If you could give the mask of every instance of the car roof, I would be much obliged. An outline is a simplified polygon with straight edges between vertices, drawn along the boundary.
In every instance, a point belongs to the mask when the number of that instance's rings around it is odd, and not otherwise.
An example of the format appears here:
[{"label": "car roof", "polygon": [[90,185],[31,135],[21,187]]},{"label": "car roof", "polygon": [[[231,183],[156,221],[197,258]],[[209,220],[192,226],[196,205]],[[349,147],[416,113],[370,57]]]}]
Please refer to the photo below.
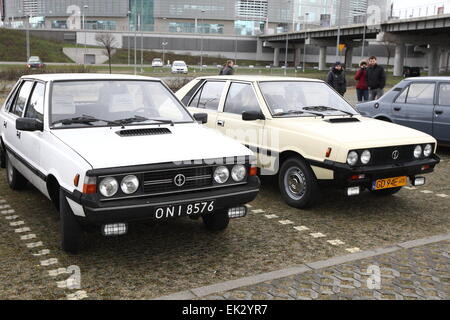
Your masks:
[{"label": "car roof", "polygon": [[117,74],[88,73],[60,73],[62,74],[55,73],[53,74],[50,73],[46,74],[39,74],[27,75],[20,77],[23,79],[28,79],[46,81],[57,81],[78,80],[76,81],[85,80],[152,80],[161,81],[160,79],[151,77],[131,75]]},{"label": "car roof", "polygon": [[254,81],[252,82],[259,81],[299,81],[318,82],[322,82],[322,80],[318,79],[295,77],[271,76],[251,75],[221,75],[219,76],[208,76],[200,77],[200,79],[216,79],[246,81]]},{"label": "car roof", "polygon": [[424,81],[422,80],[431,81],[450,81],[450,76],[427,76],[423,77],[412,77],[406,78],[403,80],[412,81]]}]

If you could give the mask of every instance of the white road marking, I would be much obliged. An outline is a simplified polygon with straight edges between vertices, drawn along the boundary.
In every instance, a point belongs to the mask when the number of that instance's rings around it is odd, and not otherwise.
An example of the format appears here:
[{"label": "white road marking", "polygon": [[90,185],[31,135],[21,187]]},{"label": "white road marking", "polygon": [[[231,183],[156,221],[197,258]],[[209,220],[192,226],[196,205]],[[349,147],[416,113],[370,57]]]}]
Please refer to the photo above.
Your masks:
[{"label": "white road marking", "polygon": [[8,204],[4,204],[6,205],[0,205],[0,210],[11,208],[12,207]]},{"label": "white road marking", "polygon": [[311,236],[315,238],[325,237],[325,235],[319,232],[315,233],[310,233]]},{"label": "white road marking", "polygon": [[415,190],[418,188],[414,187],[405,186],[404,188],[410,190]]},{"label": "white road marking", "polygon": [[309,230],[309,228],[305,226],[297,226],[293,227],[293,228],[299,231],[302,231]]},{"label": "white road marking", "polygon": [[40,261],[41,266],[47,266],[51,265],[56,264],[58,263],[58,259],[56,258],[48,258],[50,259]]},{"label": "white road marking", "polygon": [[10,214],[15,212],[15,210],[14,209],[10,209],[8,210],[4,210],[0,211],[1,214]]},{"label": "white road marking", "polygon": [[36,235],[34,234],[26,234],[28,235],[24,235],[19,238],[22,240],[28,240],[36,238]]},{"label": "white road marking", "polygon": [[18,226],[26,224],[24,223],[26,222],[19,220],[21,221],[11,222],[9,223],[11,227],[12,226]]},{"label": "white road marking", "polygon": [[57,268],[59,269],[50,270],[48,271],[49,275],[49,276],[54,277],[59,276],[57,275],[65,274],[69,273],[66,268]]},{"label": "white road marking", "polygon": [[444,194],[436,194],[436,196],[444,198],[448,197],[448,195]]},{"label": "white road marking", "polygon": [[10,216],[6,216],[5,219],[9,220],[13,220],[19,218],[19,216],[17,215],[14,215]]},{"label": "white road marking", "polygon": [[338,239],[334,239],[336,240],[328,240],[326,241],[332,245],[336,245],[334,246],[346,244],[344,242]]},{"label": "white road marking", "polygon": [[268,214],[270,215],[265,215],[265,217],[269,219],[278,218],[278,216],[274,214]]},{"label": "white road marking", "polygon": [[248,208],[252,208],[252,205],[248,204],[244,205]]},{"label": "white road marking", "polygon": [[28,227],[24,227],[22,228],[15,229],[15,232],[18,233],[28,232],[32,230]]},{"label": "white road marking", "polygon": [[344,249],[347,251],[353,253],[361,251],[358,247],[352,247],[354,248],[350,248]]},{"label": "white road marking", "polygon": [[31,255],[36,256],[40,256],[45,255],[50,253],[50,250],[48,249],[43,249],[39,251],[37,252],[39,253],[34,253]]},{"label": "white road marking", "polygon": [[420,192],[427,194],[430,194],[434,192],[430,190],[429,190],[421,190]]},{"label": "white road marking", "polygon": [[25,245],[29,248],[33,248],[41,246],[43,246],[43,242],[41,241],[37,241],[39,242],[28,243]]},{"label": "white road marking", "polygon": [[278,222],[281,224],[285,225],[289,224],[293,224],[293,221],[289,220],[279,220]]},{"label": "white road marking", "polygon": [[266,212],[264,210],[260,209],[255,209],[251,211],[254,213],[261,213]]},{"label": "white road marking", "polygon": [[0,204],[6,203],[6,200],[2,199],[0,199]]},{"label": "white road marking", "polygon": [[87,292],[83,290],[79,290],[72,294],[68,294],[67,297],[68,300],[80,300],[88,297]]}]

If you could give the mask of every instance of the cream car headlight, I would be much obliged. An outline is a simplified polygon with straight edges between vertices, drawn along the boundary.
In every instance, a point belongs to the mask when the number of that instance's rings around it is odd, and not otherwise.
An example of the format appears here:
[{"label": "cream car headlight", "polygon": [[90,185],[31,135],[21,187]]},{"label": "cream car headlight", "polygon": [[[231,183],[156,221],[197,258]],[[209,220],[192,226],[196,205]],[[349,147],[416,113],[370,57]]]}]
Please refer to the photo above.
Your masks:
[{"label": "cream car headlight", "polygon": [[369,150],[364,150],[361,154],[360,161],[361,159],[361,163],[365,164],[369,163],[371,158],[371,154]]},{"label": "cream car headlight", "polygon": [[115,178],[111,177],[106,177],[100,182],[99,186],[99,190],[102,195],[106,197],[110,197],[116,194],[118,190],[119,186],[117,181]]},{"label": "cream car headlight", "polygon": [[422,154],[422,147],[419,145],[417,145],[414,150],[414,156],[416,159],[420,158],[420,157]]},{"label": "cream car headlight", "polygon": [[223,166],[220,166],[215,169],[214,174],[213,176],[215,181],[220,184],[222,184],[226,182],[228,180],[230,173],[227,167]]},{"label": "cream car headlight", "polygon": [[432,151],[432,146],[431,144],[427,144],[424,148],[424,149],[423,153],[425,157],[429,157],[431,155]]},{"label": "cream car headlight", "polygon": [[137,190],[139,186],[139,179],[134,175],[128,175],[124,177],[121,182],[121,190],[126,194],[131,194],[137,191]]},{"label": "cream car headlight", "polygon": [[236,182],[240,182],[241,181],[245,178],[246,174],[246,169],[244,165],[239,164],[232,167],[231,175],[232,179]]},{"label": "cream car headlight", "polygon": [[358,160],[358,153],[355,151],[350,151],[348,154],[347,159],[347,163],[352,166],[356,164]]}]

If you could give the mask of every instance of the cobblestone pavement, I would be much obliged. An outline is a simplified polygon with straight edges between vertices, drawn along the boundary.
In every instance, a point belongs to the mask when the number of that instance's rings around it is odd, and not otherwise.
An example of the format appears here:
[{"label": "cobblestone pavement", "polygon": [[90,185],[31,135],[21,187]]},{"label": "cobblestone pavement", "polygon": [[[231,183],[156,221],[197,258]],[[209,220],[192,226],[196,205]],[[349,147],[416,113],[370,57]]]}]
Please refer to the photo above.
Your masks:
[{"label": "cobblestone pavement", "polygon": [[450,299],[450,241],[440,242],[413,248],[401,250],[369,258],[333,266],[317,270],[308,271],[303,273],[229,291],[207,296],[202,298],[207,300],[220,299],[243,299],[247,300],[264,299],[299,299],[303,300],[316,299],[394,299],[398,300],[409,299]]}]

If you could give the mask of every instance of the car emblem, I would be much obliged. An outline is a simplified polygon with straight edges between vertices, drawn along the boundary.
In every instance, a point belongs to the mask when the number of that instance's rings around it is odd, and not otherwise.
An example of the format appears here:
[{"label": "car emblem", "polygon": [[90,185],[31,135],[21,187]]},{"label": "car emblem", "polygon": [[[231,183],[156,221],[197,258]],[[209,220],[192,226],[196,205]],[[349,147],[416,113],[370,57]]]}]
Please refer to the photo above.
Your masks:
[{"label": "car emblem", "polygon": [[175,176],[173,181],[176,186],[181,187],[185,184],[186,180],[186,178],[183,174],[179,174]]},{"label": "car emblem", "polygon": [[394,150],[392,153],[392,159],[396,160],[396,158],[397,160],[399,156],[399,152],[398,150]]}]

